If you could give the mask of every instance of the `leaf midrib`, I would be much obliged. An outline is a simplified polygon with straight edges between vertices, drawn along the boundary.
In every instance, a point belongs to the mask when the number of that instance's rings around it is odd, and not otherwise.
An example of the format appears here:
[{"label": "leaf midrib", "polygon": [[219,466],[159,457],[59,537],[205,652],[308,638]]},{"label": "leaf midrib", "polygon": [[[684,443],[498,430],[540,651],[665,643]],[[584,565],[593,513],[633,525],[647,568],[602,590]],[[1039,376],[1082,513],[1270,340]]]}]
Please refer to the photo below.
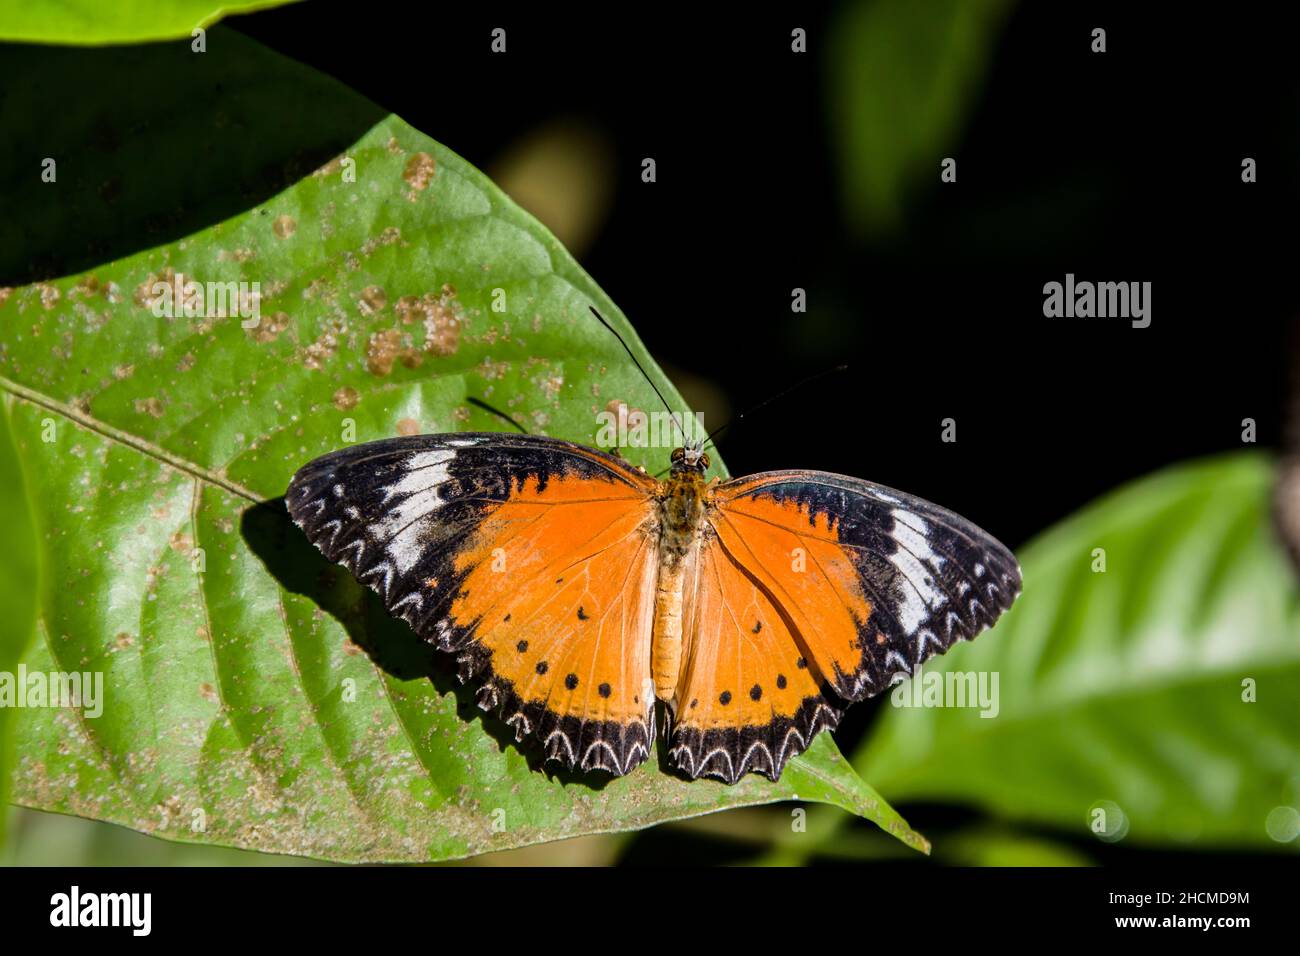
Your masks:
[{"label": "leaf midrib", "polygon": [[64,402],[0,376],[0,388],[23,400],[56,413],[74,422],[83,428],[99,435],[114,443],[127,447],[199,480],[221,488],[234,495],[255,504],[262,501],[263,497],[213,471],[146,440],[93,417]]}]

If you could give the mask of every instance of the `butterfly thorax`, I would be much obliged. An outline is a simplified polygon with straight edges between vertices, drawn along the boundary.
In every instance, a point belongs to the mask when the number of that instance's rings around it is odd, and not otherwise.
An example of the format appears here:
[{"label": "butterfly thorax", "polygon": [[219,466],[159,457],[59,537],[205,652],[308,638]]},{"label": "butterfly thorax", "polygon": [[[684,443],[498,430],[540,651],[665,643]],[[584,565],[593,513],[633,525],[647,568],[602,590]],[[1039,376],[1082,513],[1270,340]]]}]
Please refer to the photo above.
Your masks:
[{"label": "butterfly thorax", "polygon": [[662,484],[659,499],[659,509],[662,561],[667,565],[677,566],[692,549],[698,537],[709,486],[703,475],[694,469],[675,470]]}]

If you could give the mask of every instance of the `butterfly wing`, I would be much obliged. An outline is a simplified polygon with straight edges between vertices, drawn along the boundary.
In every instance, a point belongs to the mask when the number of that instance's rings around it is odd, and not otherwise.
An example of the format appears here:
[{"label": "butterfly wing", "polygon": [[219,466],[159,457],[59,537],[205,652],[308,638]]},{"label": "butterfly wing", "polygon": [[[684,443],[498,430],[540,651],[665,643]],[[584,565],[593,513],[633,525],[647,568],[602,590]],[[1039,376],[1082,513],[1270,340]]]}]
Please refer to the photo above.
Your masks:
[{"label": "butterfly wing", "polygon": [[805,750],[818,730],[835,727],[844,704],[875,695],[931,657],[987,628],[1010,606],[1020,588],[1019,564],[1006,548],[968,520],[914,496],[852,478],[809,471],[767,472],[725,483],[714,492],[693,576],[671,754],[676,764],[692,776],[711,775],[733,782],[751,769],[777,779],[787,759]]},{"label": "butterfly wing", "polygon": [[310,462],[295,475],[285,496],[292,518],[327,557],[344,565],[382,597],[386,607],[439,649],[456,655],[462,681],[477,681],[479,706],[498,710],[520,738],[540,740],[547,756],[568,767],[626,773],[647,757],[654,734],[653,692],[648,693],[654,584],[658,565],[657,539],[652,535],[655,481],[610,455],[567,442],[534,436],[463,433],[382,440],[337,451]]}]

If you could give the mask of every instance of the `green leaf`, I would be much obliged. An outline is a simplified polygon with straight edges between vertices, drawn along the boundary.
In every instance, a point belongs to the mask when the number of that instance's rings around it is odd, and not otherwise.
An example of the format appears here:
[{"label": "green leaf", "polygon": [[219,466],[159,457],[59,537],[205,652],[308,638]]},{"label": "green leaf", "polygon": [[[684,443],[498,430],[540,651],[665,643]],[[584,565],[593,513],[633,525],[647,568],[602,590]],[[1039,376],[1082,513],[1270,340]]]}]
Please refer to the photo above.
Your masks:
[{"label": "green leaf", "polygon": [[[826,734],[774,784],[752,775],[736,786],[680,779],[653,761],[611,782],[537,771],[500,723],[485,717],[419,640],[346,572],[324,560],[287,519],[280,497],[297,466],[334,447],[409,431],[492,430],[501,422],[466,402],[476,396],[501,407],[535,431],[594,444],[598,413],[614,400],[653,410],[658,400],[618,344],[588,313],[589,303],[601,309],[675,407],[685,407],[619,311],[554,238],[464,160],[390,115],[312,175],[219,224],[75,276],[0,291],[0,386],[11,394],[19,450],[27,460],[53,582],[27,668],[104,673],[104,713],[48,708],[21,712],[16,800],[27,806],[110,821],[163,837],[347,861],[442,860],[581,834],[627,830],[726,808],[793,799],[826,802],[872,819],[915,849],[926,844],[859,778]],[[180,274],[197,283],[260,282],[260,324],[245,329],[237,315],[159,318],[150,306],[157,282]],[[297,104],[303,84],[322,96],[326,85],[225,31],[217,54],[241,58],[237,78],[260,78],[263,114],[236,114],[252,136]],[[232,119],[205,78],[188,90],[191,112],[210,121],[197,142],[223,143]],[[628,458],[659,470],[668,451],[629,449]],[[129,130],[109,130],[101,143],[127,142]],[[341,91],[342,110],[355,110],[356,97]],[[97,163],[93,140],[82,162]],[[49,420],[55,440],[40,440]]]},{"label": "green leaf", "polygon": [[[6,403],[0,406],[0,528],[4,529],[5,547],[4,561],[0,563],[0,618],[5,623],[0,629],[0,682],[16,681],[17,667],[32,641],[36,627],[40,569],[37,532],[22,469],[12,438],[8,409]],[[14,759],[13,731],[18,713],[4,697],[4,684],[0,683],[0,845],[4,844],[6,816],[2,809],[8,804],[10,791],[10,774]],[[17,690],[11,682],[8,691]]]},{"label": "green leaf", "polygon": [[59,0],[55,2],[34,2],[30,0],[0,0],[0,39],[30,42],[92,45],[114,43],[134,43],[190,36],[195,28],[206,28],[231,13],[243,13],[283,5],[296,0],[139,0]]},{"label": "green leaf", "polygon": [[907,200],[921,182],[940,184],[941,161],[956,144],[966,112],[978,93],[991,60],[996,36],[1010,5],[1009,0],[944,0],[922,4],[903,0],[861,0],[842,7],[828,31],[831,128],[835,132],[845,213],[852,227],[861,234],[883,233],[898,226]]},{"label": "green leaf", "polygon": [[[1025,590],[1014,609],[988,634],[927,666],[924,680],[948,672],[987,672],[999,674],[999,711],[993,719],[982,718],[978,709],[890,707],[854,764],[895,800],[939,800],[979,805],[1004,817],[1050,824],[1085,837],[1101,822],[1105,838],[1149,845],[1277,847],[1265,829],[1271,811],[1300,803],[1300,599],[1293,572],[1272,532],[1269,503],[1275,467],[1261,455],[1238,455],[1171,467],[1113,493],[1062,523],[1022,550]],[[1105,572],[1096,571],[1097,549],[1104,549]]]}]

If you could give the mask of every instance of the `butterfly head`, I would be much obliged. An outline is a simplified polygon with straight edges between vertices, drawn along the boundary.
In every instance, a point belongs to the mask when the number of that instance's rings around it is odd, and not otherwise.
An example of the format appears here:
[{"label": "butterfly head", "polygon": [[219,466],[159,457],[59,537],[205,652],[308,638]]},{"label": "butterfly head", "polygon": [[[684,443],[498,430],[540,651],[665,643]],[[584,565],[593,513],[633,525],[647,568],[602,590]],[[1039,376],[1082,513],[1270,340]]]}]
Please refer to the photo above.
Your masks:
[{"label": "butterfly head", "polygon": [[671,471],[675,474],[686,472],[692,472],[703,475],[710,465],[710,459],[707,453],[703,451],[704,439],[687,442],[684,447],[675,448],[671,455]]}]

